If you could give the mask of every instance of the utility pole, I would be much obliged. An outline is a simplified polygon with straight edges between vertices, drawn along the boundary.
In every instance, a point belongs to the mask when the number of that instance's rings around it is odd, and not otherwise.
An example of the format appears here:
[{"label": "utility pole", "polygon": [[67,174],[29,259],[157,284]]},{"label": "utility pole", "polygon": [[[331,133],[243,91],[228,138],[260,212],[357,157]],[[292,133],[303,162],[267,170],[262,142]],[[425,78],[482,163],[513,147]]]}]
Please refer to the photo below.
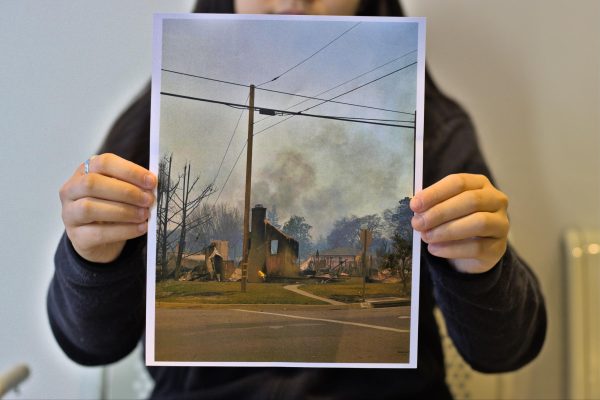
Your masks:
[{"label": "utility pole", "polygon": [[250,202],[251,184],[252,159],[253,139],[254,109],[254,98],[255,86],[250,84],[249,105],[248,133],[247,146],[246,179],[245,186],[244,226],[243,227],[243,254],[241,270],[242,274],[241,285],[241,291],[246,292],[247,281],[248,277],[249,235]]},{"label": "utility pole", "polygon": [[367,250],[371,243],[372,239],[372,231],[369,229],[361,228],[360,233],[360,238],[362,246],[362,266],[363,270],[362,295],[362,302],[365,302],[366,296],[365,297],[366,286],[366,282],[368,274]]}]

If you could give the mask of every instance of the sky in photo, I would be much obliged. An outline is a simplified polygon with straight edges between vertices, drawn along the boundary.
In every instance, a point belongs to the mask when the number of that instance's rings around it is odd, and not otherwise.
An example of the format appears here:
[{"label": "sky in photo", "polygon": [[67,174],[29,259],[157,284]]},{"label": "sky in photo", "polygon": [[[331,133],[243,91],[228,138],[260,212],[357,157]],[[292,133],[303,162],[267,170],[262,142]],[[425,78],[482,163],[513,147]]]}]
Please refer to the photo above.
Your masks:
[{"label": "sky in photo", "polygon": [[[262,85],[256,89],[255,106],[282,110],[303,111],[322,102],[268,91],[264,89],[329,99],[365,84],[366,85],[334,100],[359,106],[327,102],[304,112],[314,114],[369,119],[391,124],[412,126],[416,104],[418,23],[401,21],[293,19],[238,19],[164,19],[161,68],[223,81],[219,82],[162,71],[162,92],[238,104],[247,104],[250,84]],[[334,222],[343,217],[381,213],[384,209],[395,207],[400,199],[412,195],[413,175],[413,129],[299,116],[266,116],[255,112],[251,205],[260,203],[269,209],[276,204],[281,224],[292,215],[303,216],[312,227],[313,239],[327,235]],[[199,175],[202,188],[214,181],[216,193],[208,199],[210,205],[218,200],[243,208],[248,124],[248,111],[225,105],[161,95],[159,153],[173,155],[175,173],[180,173],[185,162],[191,162],[193,175]]]}]

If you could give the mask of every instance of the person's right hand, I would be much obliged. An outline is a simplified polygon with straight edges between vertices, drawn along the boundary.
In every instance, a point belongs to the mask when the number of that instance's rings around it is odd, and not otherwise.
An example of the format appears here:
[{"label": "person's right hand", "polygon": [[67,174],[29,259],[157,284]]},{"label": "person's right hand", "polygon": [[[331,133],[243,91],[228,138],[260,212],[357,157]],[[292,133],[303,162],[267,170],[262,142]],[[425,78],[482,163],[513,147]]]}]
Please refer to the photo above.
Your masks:
[{"label": "person's right hand", "polygon": [[138,237],[146,233],[149,210],[155,199],[153,191],[157,183],[157,177],[146,169],[115,155],[106,153],[92,158],[89,163],[89,173],[85,175],[84,164],[80,165],[71,178],[66,181],[59,191],[62,205],[62,217],[67,234],[78,254],[88,261],[100,263],[112,262],[119,256],[127,240]]}]

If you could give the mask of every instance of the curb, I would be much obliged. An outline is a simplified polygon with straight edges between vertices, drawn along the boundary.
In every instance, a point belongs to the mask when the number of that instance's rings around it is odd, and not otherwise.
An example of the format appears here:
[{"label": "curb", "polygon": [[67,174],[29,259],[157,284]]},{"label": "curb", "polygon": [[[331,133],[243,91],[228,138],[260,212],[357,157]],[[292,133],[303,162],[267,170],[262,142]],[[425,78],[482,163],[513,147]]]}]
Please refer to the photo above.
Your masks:
[{"label": "curb", "polygon": [[391,307],[408,306],[411,304],[411,300],[406,298],[384,298],[380,299],[375,299],[367,300],[364,302],[360,303],[361,308],[380,308]]}]

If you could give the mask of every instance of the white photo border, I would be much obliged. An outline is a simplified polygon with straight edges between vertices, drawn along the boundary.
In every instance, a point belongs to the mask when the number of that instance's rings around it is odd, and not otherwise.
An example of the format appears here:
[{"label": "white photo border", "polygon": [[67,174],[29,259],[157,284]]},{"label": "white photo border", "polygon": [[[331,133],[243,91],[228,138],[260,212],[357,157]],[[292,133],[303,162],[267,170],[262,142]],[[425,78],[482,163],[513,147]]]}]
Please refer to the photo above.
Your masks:
[{"label": "white photo border", "polygon": [[[304,16],[231,14],[154,14],[152,70],[150,141],[150,170],[158,175],[160,119],[163,21],[169,19],[218,19],[241,20],[282,20],[286,19],[324,21],[368,21],[417,23],[418,28],[416,120],[414,166],[414,194],[422,189],[423,161],[423,143],[424,111],[426,19],[422,17],[410,17]],[[147,264],[145,354],[146,366],[176,366],[273,367],[318,368],[362,368],[385,369],[417,369],[418,341],[419,294],[421,247],[421,237],[419,232],[413,230],[411,305],[409,363],[323,363],[289,362],[170,362],[155,361],[156,261],[156,205],[153,205],[148,222]]]}]

